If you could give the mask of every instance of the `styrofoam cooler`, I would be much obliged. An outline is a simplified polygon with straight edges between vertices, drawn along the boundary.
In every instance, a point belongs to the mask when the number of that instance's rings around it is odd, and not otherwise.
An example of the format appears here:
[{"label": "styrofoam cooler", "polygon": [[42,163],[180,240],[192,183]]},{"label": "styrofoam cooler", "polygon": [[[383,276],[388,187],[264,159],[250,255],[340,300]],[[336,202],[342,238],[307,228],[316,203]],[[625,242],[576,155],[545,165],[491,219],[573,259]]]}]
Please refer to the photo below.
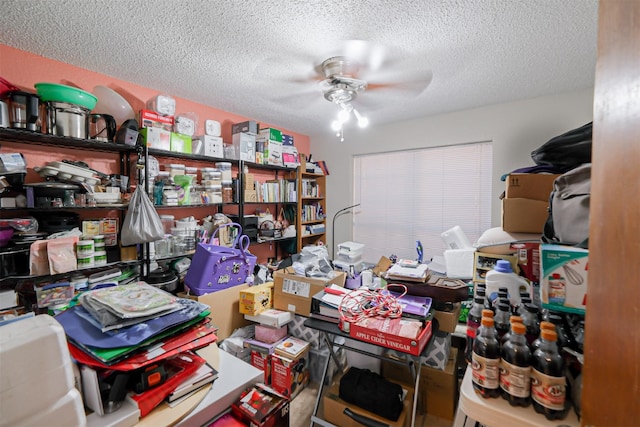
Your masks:
[{"label": "styrofoam cooler", "polygon": [[[11,323],[0,327],[0,425],[29,425],[50,424],[53,419],[63,425],[86,425],[86,420],[81,396],[74,387],[73,363],[68,350],[64,329],[56,319],[48,315],[40,315]],[[65,416],[56,419],[56,415]]]}]

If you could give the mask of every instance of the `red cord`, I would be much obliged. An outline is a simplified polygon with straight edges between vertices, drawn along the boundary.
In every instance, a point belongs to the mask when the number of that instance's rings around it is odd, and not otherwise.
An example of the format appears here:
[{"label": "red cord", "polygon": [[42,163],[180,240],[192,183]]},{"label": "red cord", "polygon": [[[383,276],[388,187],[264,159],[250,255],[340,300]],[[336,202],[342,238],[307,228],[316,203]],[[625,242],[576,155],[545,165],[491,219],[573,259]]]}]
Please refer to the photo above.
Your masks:
[{"label": "red cord", "polygon": [[345,295],[342,299],[338,308],[342,322],[355,323],[367,317],[378,317],[399,318],[402,314],[402,306],[397,300],[408,293],[406,286],[399,284],[393,286],[401,286],[403,290],[402,294],[397,297],[392,296],[386,289],[369,290],[363,289],[357,289]]}]

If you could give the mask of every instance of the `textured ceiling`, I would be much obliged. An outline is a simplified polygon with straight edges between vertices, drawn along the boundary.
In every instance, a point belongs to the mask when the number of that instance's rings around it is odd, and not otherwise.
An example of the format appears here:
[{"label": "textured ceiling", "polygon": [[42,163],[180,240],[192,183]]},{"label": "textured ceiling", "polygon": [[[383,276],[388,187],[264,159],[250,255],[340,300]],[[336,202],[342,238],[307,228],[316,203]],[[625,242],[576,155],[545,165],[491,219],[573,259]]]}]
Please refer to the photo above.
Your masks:
[{"label": "textured ceiling", "polygon": [[421,92],[396,89],[364,91],[353,104],[370,118],[372,125],[585,88],[593,86],[596,54],[597,0],[282,0],[276,1],[248,0],[3,0],[0,18],[0,43],[155,89],[160,92],[184,98],[312,136],[330,134],[329,124],[338,108],[324,99],[318,84],[309,80],[319,62],[354,46],[353,40],[365,40],[364,55],[369,62],[379,53],[383,60],[379,67],[370,64],[366,77],[370,83],[394,82],[432,73],[431,83]]}]

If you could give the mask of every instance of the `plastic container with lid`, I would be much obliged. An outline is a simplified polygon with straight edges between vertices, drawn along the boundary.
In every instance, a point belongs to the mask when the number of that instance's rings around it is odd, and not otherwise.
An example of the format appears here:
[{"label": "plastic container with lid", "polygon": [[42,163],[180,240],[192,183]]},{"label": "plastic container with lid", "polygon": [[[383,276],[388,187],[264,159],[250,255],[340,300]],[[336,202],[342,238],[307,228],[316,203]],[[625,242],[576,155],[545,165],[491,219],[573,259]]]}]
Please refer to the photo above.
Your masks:
[{"label": "plastic container with lid", "polygon": [[218,169],[220,170],[221,174],[221,178],[223,182],[226,181],[231,181],[232,179],[232,175],[231,168],[232,164],[229,162],[216,162],[215,164]]},{"label": "plastic container with lid", "polygon": [[107,256],[106,251],[96,251],[94,254],[94,265],[98,266],[107,264]]},{"label": "plastic container with lid", "polygon": [[531,287],[529,281],[513,272],[510,262],[505,260],[498,260],[493,270],[488,271],[485,278],[487,297],[492,300],[498,297],[499,288],[504,287],[508,289],[509,298],[512,306],[517,306],[520,302],[520,291],[525,290],[531,294]]},{"label": "plastic container with lid", "polygon": [[177,175],[184,175],[186,171],[186,166],[183,164],[170,164],[169,166],[168,164],[170,176],[173,177]]},{"label": "plastic container with lid", "polygon": [[171,234],[171,229],[174,225],[174,221],[175,217],[172,215],[160,215],[161,222],[162,222],[165,234]]}]

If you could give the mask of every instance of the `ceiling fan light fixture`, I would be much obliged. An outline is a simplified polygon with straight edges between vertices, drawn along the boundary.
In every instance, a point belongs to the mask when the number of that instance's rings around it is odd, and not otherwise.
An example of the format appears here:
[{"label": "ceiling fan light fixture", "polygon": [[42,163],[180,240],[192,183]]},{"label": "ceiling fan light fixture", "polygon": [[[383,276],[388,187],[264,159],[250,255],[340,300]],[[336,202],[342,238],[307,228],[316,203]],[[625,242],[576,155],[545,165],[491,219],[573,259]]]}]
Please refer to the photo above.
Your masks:
[{"label": "ceiling fan light fixture", "polygon": [[361,128],[366,128],[369,124],[369,118],[362,116],[354,107],[353,112],[357,119],[358,126]]}]

